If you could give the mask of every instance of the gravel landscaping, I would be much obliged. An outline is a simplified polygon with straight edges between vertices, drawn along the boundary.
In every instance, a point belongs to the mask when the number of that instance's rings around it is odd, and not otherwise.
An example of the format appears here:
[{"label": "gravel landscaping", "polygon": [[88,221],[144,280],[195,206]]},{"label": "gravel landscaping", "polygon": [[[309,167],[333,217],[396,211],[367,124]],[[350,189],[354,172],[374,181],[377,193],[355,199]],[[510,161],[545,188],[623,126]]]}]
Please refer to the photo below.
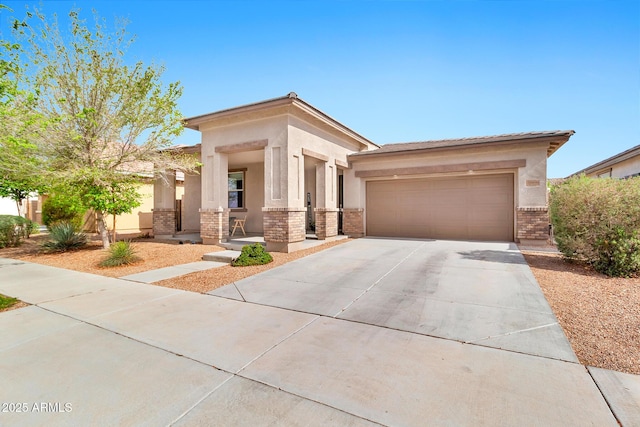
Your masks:
[{"label": "gravel landscaping", "polygon": [[[623,279],[609,278],[594,271],[589,267],[564,261],[558,253],[522,249],[523,253],[578,357],[583,364],[640,375],[640,284],[640,278]],[[144,239],[134,242],[136,250],[142,261],[134,265],[112,268],[102,268],[97,265],[106,256],[99,242],[94,239],[87,248],[73,252],[53,254],[42,254],[38,248],[46,236],[37,234],[18,248],[0,249],[0,257],[14,258],[32,262],[113,277],[118,277],[164,267],[198,261],[206,253],[224,250],[220,247],[196,244],[179,244],[175,241],[163,241]],[[226,266],[153,283],[157,285],[197,292],[206,292],[305,256],[350,241],[345,239],[288,254],[273,253],[274,262],[266,265],[243,267]]]},{"label": "gravel landscaping", "polygon": [[524,255],[575,352],[582,364],[634,374],[640,374],[640,278],[611,278],[596,272],[588,266],[565,261],[560,254],[529,251],[522,250]]}]

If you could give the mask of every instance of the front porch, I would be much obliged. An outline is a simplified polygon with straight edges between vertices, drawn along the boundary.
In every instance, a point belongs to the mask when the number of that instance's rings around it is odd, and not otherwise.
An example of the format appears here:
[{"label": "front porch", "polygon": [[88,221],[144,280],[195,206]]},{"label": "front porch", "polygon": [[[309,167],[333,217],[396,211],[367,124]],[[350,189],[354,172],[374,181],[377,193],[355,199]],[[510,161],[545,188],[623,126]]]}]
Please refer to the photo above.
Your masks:
[{"label": "front porch", "polygon": [[[287,165],[279,146],[269,149],[267,140],[215,147],[212,154],[197,152],[204,159],[201,175],[184,175],[184,193],[176,201],[175,171],[167,171],[155,181],[153,215],[154,237],[159,238],[216,245],[240,249],[243,245],[260,242],[273,252],[291,252],[310,247],[335,238],[340,233],[340,210],[337,205],[342,193],[342,170],[330,165],[326,157],[315,152],[303,149],[301,158],[291,172],[291,165]],[[240,228],[231,236],[235,219],[245,220],[244,227],[247,237],[243,236]],[[291,179],[283,179],[288,173],[295,174]]]}]

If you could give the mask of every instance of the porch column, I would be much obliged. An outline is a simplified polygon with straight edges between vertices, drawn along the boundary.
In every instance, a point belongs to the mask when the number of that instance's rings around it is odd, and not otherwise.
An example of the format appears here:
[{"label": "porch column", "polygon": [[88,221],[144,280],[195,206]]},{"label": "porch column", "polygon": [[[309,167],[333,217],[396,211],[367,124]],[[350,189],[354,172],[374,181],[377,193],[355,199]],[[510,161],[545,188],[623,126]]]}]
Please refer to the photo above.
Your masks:
[{"label": "porch column", "polygon": [[175,171],[171,170],[167,170],[154,180],[154,207],[152,211],[153,219],[153,231],[154,237],[169,237],[174,235],[176,228],[176,218],[175,199],[176,195],[175,184]]},{"label": "porch column", "polygon": [[324,240],[329,237],[335,237],[338,233],[338,210],[336,202],[337,186],[336,171],[335,166],[331,165],[326,161],[316,164],[316,208],[314,209],[315,215],[315,232],[319,240]]},{"label": "porch column", "polygon": [[365,214],[364,210],[365,202],[364,196],[365,184],[362,179],[355,176],[354,168],[343,169],[344,204],[343,211],[343,233],[352,238],[357,238],[365,236]]},{"label": "porch column", "polygon": [[287,141],[279,141],[274,144],[271,140],[265,150],[264,182],[265,182],[264,195],[265,205],[262,209],[263,213],[263,219],[264,237],[268,251],[281,252],[290,252],[300,248],[306,236],[305,229],[305,212],[303,191],[304,187],[304,160],[299,152],[288,153]]},{"label": "porch column", "polygon": [[228,182],[228,154],[211,151],[202,155],[205,164],[202,168],[202,206],[200,210],[200,234],[204,244],[216,244],[227,241],[229,236]]}]

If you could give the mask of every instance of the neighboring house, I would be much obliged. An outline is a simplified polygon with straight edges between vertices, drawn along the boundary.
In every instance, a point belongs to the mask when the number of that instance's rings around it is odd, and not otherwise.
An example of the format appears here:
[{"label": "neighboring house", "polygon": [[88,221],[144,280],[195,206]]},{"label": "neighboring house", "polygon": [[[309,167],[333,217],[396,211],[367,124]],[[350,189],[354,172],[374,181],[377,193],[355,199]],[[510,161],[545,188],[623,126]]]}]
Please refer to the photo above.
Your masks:
[{"label": "neighboring house", "polygon": [[[153,234],[153,224],[154,186],[152,166],[139,163],[136,167],[142,177],[146,177],[146,181],[138,189],[141,205],[133,209],[131,213],[125,213],[116,216],[116,226],[117,238],[131,238],[146,234]],[[184,192],[184,175],[181,171],[174,175],[176,193],[174,209],[178,212],[175,226],[176,232],[199,232],[199,226],[192,229],[185,229],[183,224],[188,224],[188,220],[183,221],[182,208],[182,199]],[[26,217],[42,225],[42,208],[48,197],[47,195],[38,195],[25,202]],[[90,209],[84,216],[84,231],[93,233],[97,232],[97,215]],[[113,215],[105,215],[105,220],[109,230],[113,230]],[[0,213],[3,213],[5,204],[4,199],[0,199]],[[13,211],[16,211],[15,202],[11,201],[13,205]]]},{"label": "neighboring house", "polygon": [[640,144],[606,159],[573,174],[578,175],[584,174],[590,177],[601,177],[628,178],[636,176],[640,176]]},{"label": "neighboring house", "polygon": [[[181,150],[200,155],[201,175],[185,176],[182,207],[183,223],[189,223],[189,229],[198,229],[205,244],[215,244],[229,239],[229,217],[247,217],[246,228],[248,232],[264,235],[268,250],[288,252],[297,248],[311,229],[319,239],[333,238],[340,231],[352,237],[366,236],[537,242],[547,242],[549,221],[546,193],[547,158],[571,137],[574,131],[552,131],[384,145],[380,147],[291,93],[286,96],[185,119],[185,126],[202,132],[201,144]],[[154,192],[153,227],[155,236],[175,235],[176,231],[175,187],[157,179]]]}]

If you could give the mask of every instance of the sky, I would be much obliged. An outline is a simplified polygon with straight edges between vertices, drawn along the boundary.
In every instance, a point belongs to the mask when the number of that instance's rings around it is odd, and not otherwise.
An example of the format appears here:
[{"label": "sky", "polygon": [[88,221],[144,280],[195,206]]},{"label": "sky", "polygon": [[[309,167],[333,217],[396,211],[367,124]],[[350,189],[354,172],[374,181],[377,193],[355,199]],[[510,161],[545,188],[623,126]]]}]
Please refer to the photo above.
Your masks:
[{"label": "sky", "polygon": [[[0,11],[0,32],[7,39],[13,16],[22,17],[26,7],[38,7],[47,15],[65,17],[73,7],[81,9],[81,16],[91,19],[91,8],[113,25],[115,17],[128,19],[128,32],[137,36],[127,59],[165,65],[164,83],[180,81],[185,90],[179,104],[183,116],[188,117],[286,95],[291,92],[377,144],[431,140],[547,130],[575,130],[576,134],[548,160],[548,177],[564,177],[640,143],[640,1],[608,0],[340,0],[197,1],[129,0],[93,1],[0,1],[14,12]],[[186,130],[175,143],[191,145],[201,142],[199,132]]]}]

